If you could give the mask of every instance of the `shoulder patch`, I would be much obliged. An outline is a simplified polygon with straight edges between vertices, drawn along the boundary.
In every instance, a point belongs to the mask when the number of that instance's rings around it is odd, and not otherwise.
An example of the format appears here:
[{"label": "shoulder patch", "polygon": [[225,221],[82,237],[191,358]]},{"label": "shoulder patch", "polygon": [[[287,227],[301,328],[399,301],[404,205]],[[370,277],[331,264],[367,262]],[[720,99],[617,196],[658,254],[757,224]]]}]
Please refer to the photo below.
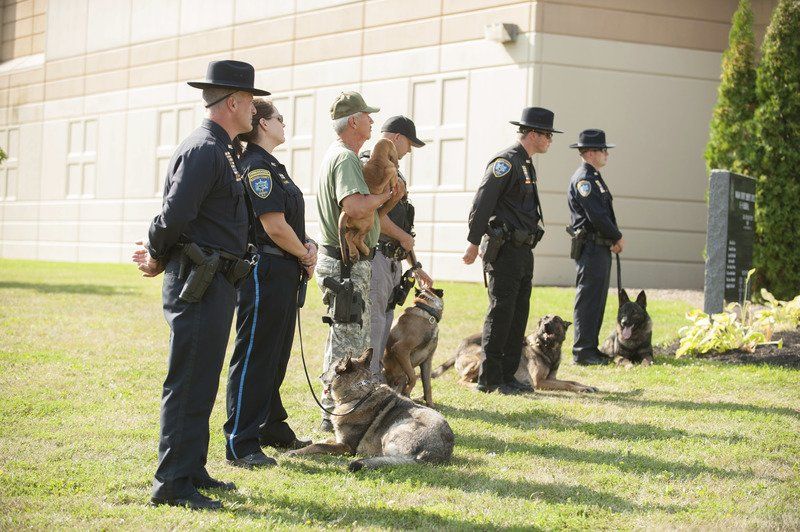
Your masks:
[{"label": "shoulder patch", "polygon": [[591,192],[591,182],[587,180],[581,180],[576,184],[576,188],[579,193],[582,197],[588,197]]},{"label": "shoulder patch", "polygon": [[492,170],[494,176],[499,178],[505,176],[511,169],[511,164],[507,159],[499,158],[493,163]]},{"label": "shoulder patch", "polygon": [[266,199],[270,194],[272,190],[272,177],[270,171],[265,169],[256,169],[249,172],[247,176],[250,186],[253,191],[259,198]]}]

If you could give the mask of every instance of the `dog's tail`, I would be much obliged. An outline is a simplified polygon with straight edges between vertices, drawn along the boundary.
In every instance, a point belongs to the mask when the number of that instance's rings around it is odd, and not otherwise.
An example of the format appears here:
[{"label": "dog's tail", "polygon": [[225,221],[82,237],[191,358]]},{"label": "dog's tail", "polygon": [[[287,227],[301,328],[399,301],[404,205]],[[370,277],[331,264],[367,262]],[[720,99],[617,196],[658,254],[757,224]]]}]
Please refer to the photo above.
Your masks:
[{"label": "dog's tail", "polygon": [[443,373],[451,368],[455,365],[457,359],[457,355],[456,355],[446,361],[432,372],[431,375],[432,378],[436,378],[443,374]]},{"label": "dog's tail", "polygon": [[395,456],[381,456],[358,459],[350,463],[348,467],[348,471],[355,472],[364,469],[375,469],[394,466],[414,464],[418,462],[417,458],[410,456]]}]

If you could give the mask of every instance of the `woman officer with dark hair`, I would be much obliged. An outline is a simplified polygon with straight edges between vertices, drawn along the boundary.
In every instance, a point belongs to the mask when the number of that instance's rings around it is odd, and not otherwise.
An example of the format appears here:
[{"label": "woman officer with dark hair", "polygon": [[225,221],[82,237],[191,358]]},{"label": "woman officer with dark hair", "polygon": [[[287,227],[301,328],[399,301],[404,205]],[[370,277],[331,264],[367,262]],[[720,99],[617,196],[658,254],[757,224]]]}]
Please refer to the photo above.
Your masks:
[{"label": "woman officer with dark hair", "polygon": [[234,352],[230,364],[227,391],[227,420],[224,426],[227,459],[232,465],[249,468],[274,465],[276,461],[261,452],[260,445],[267,445],[279,448],[299,448],[311,442],[299,441],[286,421],[288,415],[282,404],[279,389],[284,378],[290,354],[294,334],[298,290],[302,272],[311,277],[316,263],[317,247],[305,234],[304,201],[302,193],[289,176],[285,168],[270,152],[285,141],[283,118],[271,102],[255,98],[256,113],[253,117],[251,132],[239,135],[239,139],[248,143],[239,163],[255,218],[255,236],[258,249],[258,260],[251,274],[242,281],[237,293],[237,332]]}]

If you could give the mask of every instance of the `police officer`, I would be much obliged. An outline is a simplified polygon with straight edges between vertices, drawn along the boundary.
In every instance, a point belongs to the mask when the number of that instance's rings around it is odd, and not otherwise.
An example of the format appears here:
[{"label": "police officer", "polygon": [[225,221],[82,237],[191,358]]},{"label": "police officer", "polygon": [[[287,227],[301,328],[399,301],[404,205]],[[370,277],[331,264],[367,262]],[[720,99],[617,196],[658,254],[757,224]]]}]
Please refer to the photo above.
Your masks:
[{"label": "police officer", "polygon": [[248,468],[269,466],[277,463],[261,451],[260,444],[281,448],[296,448],[308,445],[311,441],[300,441],[286,422],[288,415],[282,403],[280,391],[289,360],[296,322],[297,296],[302,274],[310,277],[316,261],[316,244],[306,236],[303,194],[291,179],[286,169],[272,154],[273,149],[285,141],[283,117],[271,102],[258,98],[254,100],[256,111],[252,121],[253,130],[238,137],[248,143],[240,164],[256,221],[254,228],[259,257],[252,273],[240,285],[237,292],[237,333],[234,352],[230,362],[227,391],[226,454],[230,465]]},{"label": "police officer", "polygon": [[[372,262],[372,271],[370,289],[371,313],[371,343],[373,350],[370,370],[381,379],[382,357],[394,318],[395,293],[401,283],[403,258],[407,260],[412,273],[422,288],[432,286],[433,281],[417,260],[413,251],[414,245],[414,208],[405,193],[400,201],[387,213],[380,215],[380,235],[376,252]],[[404,116],[395,116],[386,120],[381,129],[384,138],[388,139],[395,145],[399,161],[414,148],[421,148],[426,144],[417,138],[415,124],[411,119]],[[369,160],[371,150],[363,150],[360,155],[362,162]],[[403,187],[407,186],[404,176],[398,170],[398,175]]]},{"label": "police officer", "polygon": [[578,149],[582,163],[571,178],[568,193],[568,203],[571,215],[571,233],[573,237],[573,250],[572,257],[576,262],[576,292],[574,306],[574,329],[573,362],[579,365],[608,364],[608,358],[601,356],[598,350],[598,338],[603,319],[608,291],[611,265],[611,253],[622,253],[624,242],[616,221],[610,192],[599,171],[608,162],[608,148],[613,148],[614,144],[607,144],[604,131],[597,129],[587,129],[580,133],[578,142],[569,146]]},{"label": "police officer", "polygon": [[518,127],[518,143],[499,153],[488,164],[483,180],[476,194],[469,217],[468,246],[463,258],[465,264],[472,264],[477,256],[480,243],[483,250],[484,271],[488,276],[489,306],[482,334],[482,347],[485,357],[479,375],[477,389],[483,392],[497,391],[502,394],[515,394],[534,391],[531,387],[517,381],[514,376],[519,363],[529,311],[530,296],[532,287],[533,261],[532,249],[543,235],[543,222],[541,206],[538,194],[536,172],[531,160],[532,155],[548,152],[553,133],[562,133],[553,128],[554,112],[538,107],[524,108],[520,122],[509,122]]},{"label": "police officer", "polygon": [[190,86],[202,89],[207,115],[201,126],[181,143],[170,161],[165,183],[162,211],[151,223],[147,242],[132,256],[144,276],[153,277],[165,271],[162,295],[164,313],[171,330],[168,372],[163,386],[158,467],[154,478],[151,504],[185,506],[194,509],[220,509],[222,503],[198,493],[197,488],[235,489],[235,485],[212,479],[205,468],[209,438],[209,419],[214,402],[231,326],[235,302],[235,284],[249,271],[250,263],[245,260],[248,230],[248,212],[232,139],[252,128],[253,96],[270,94],[253,87],[254,70],[251,65],[237,61],[217,61],[209,64],[205,81],[189,82]]}]

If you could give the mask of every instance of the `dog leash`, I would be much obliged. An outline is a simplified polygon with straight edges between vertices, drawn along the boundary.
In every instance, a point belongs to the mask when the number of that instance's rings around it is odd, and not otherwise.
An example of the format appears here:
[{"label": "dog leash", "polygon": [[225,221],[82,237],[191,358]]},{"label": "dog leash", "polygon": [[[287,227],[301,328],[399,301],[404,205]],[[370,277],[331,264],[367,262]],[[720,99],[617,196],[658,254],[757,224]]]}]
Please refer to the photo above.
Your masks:
[{"label": "dog leash", "polygon": [[319,407],[325,412],[333,416],[345,416],[351,414],[359,407],[375,392],[376,388],[372,389],[363,397],[347,412],[339,414],[333,412],[325,408],[316,396],[307,368],[304,352],[302,332],[300,310],[305,301],[305,289],[308,279],[306,272],[303,269],[301,276],[300,287],[298,291],[297,302],[297,318],[298,336],[300,344],[301,358],[306,378],[311,395]]},{"label": "dog leash", "polygon": [[623,291],[623,289],[621,281],[621,271],[620,258],[618,253],[615,253],[616,257],[617,275],[618,290],[618,294],[621,294]]}]

